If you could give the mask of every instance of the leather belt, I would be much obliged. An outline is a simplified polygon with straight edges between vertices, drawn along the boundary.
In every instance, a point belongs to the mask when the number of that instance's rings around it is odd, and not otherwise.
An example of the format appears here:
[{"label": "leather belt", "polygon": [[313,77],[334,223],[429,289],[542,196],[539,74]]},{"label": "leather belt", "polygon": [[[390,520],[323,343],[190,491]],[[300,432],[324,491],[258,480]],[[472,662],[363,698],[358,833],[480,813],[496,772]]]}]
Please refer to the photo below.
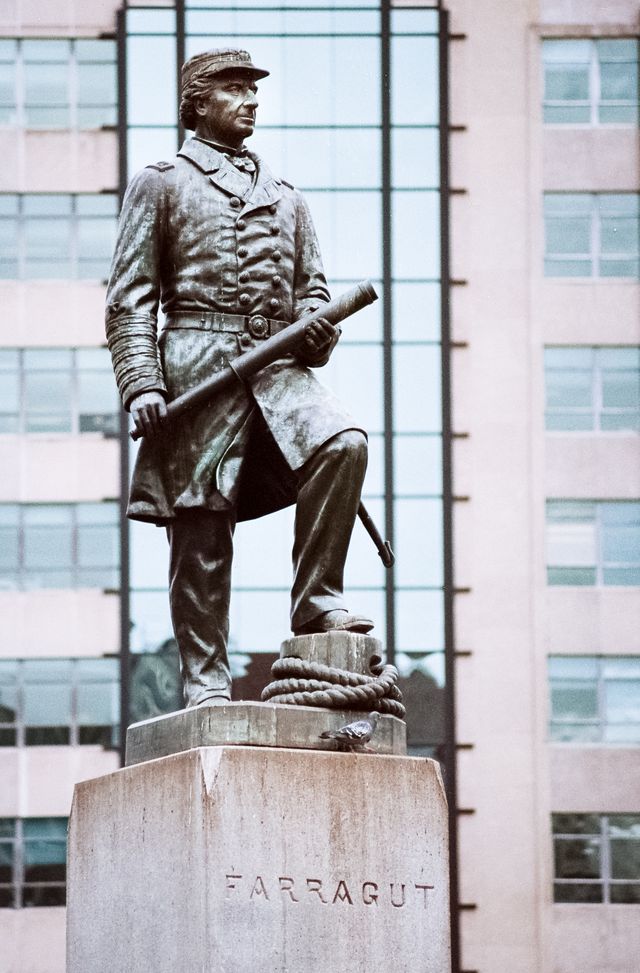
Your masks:
[{"label": "leather belt", "polygon": [[235,333],[247,333],[257,339],[267,338],[277,333],[287,327],[290,322],[270,319],[259,314],[251,315],[243,315],[220,312],[180,311],[167,314],[164,330],[189,329]]}]

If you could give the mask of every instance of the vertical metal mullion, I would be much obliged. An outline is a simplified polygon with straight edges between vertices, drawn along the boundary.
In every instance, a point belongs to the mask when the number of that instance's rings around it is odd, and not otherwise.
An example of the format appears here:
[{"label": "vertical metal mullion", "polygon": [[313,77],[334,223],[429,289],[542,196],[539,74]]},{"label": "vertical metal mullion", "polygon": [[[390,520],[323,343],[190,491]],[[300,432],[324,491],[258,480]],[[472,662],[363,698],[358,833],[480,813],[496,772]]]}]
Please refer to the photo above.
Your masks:
[{"label": "vertical metal mullion", "polygon": [[[131,622],[130,599],[130,554],[129,529],[126,512],[129,483],[129,423],[127,413],[121,407],[119,430],[120,458],[119,508],[120,536],[120,718],[119,745],[121,766],[125,761],[126,732],[128,724],[130,704],[129,685],[131,665],[130,658],[130,628]],[[118,107],[119,187],[120,202],[122,202],[128,175],[127,142],[126,65],[126,10],[120,9],[117,14]]]},{"label": "vertical metal mullion", "polygon": [[185,0],[175,0],[176,32],[176,90],[177,100],[176,109],[178,144],[178,149],[185,137],[185,130],[180,119],[179,108],[181,97],[181,68],[186,58],[185,14]]},{"label": "vertical metal mullion", "polygon": [[[385,534],[392,547],[394,546],[394,495],[393,346],[392,260],[391,129],[391,0],[381,0],[380,11],[381,47],[381,175],[382,235],[383,330],[383,402],[384,424],[384,512]],[[395,637],[396,628],[395,611],[395,568],[385,570],[386,657],[388,662],[394,663],[396,650]]]},{"label": "vertical metal mullion", "polygon": [[609,904],[610,900],[610,894],[609,881],[611,874],[611,860],[608,831],[608,815],[601,815],[600,819],[601,857],[601,874],[603,897],[603,904]]},{"label": "vertical metal mullion", "polygon": [[14,901],[15,907],[20,908],[22,905],[22,895],[24,883],[24,836],[23,821],[21,817],[15,817],[14,860]]},{"label": "vertical metal mullion", "polygon": [[71,667],[71,705],[70,709],[69,742],[70,746],[77,746],[79,743],[79,736],[77,730],[77,713],[78,709],[77,702],[77,660],[72,660]]},{"label": "vertical metal mullion", "polygon": [[449,142],[450,120],[449,89],[449,11],[439,5],[439,131],[440,201],[440,279],[441,301],[441,381],[443,490],[444,636],[445,662],[445,757],[449,826],[450,888],[452,973],[460,971],[460,941],[457,796],[455,678],[454,577],[453,550],[453,481],[451,375],[450,250],[450,172]]}]

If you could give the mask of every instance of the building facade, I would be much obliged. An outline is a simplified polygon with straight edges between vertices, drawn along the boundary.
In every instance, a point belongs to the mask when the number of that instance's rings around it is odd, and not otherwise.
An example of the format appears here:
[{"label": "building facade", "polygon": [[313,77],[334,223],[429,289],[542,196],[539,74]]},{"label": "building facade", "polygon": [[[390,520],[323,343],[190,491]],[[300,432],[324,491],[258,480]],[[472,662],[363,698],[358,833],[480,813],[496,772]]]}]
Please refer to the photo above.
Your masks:
[{"label": "building facade", "polygon": [[458,786],[462,970],[529,973],[630,973],[639,966],[640,814],[638,720],[640,701],[640,591],[638,587],[640,466],[638,423],[640,316],[638,272],[638,2],[556,0],[451,0],[451,179],[452,289],[454,476],[455,512]]},{"label": "building facade", "polygon": [[[120,195],[133,171],[174,154],[183,136],[177,125],[177,67],[186,56],[213,46],[244,46],[269,69],[251,147],[309,199],[333,294],[370,277],[382,299],[345,324],[341,346],[322,376],[370,429],[370,463],[364,499],[396,549],[397,569],[386,573],[357,525],[346,576],[352,607],[372,613],[406,693],[411,751],[442,759],[451,800],[454,973],[633,973],[640,953],[640,797],[636,783],[640,749],[640,549],[638,176],[638,3],[634,0],[448,0],[447,11],[421,3],[171,1],[126,5],[107,0],[9,2],[0,13],[0,133],[5,163],[0,176],[0,467],[0,973],[63,973],[65,829],[74,782],[118,768],[121,724],[180,706],[176,654],[166,602],[166,544],[163,531],[122,521],[123,489],[133,459],[104,348],[103,299]],[[230,636],[237,698],[256,698],[287,629],[291,512],[283,513],[238,530]]]}]

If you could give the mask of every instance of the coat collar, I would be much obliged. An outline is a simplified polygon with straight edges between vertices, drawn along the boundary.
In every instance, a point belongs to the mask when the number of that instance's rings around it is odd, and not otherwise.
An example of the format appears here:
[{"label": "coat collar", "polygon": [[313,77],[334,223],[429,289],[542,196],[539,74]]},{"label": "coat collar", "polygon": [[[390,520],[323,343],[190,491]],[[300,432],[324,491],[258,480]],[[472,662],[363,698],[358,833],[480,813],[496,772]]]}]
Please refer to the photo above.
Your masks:
[{"label": "coat collar", "polygon": [[194,138],[188,138],[183,145],[177,155],[187,158],[205,173],[215,185],[225,193],[241,198],[245,204],[241,212],[245,213],[276,202],[282,195],[281,182],[274,177],[264,162],[255,153],[249,153],[257,167],[257,175],[255,183],[247,196],[246,182],[232,163],[214,147]]}]

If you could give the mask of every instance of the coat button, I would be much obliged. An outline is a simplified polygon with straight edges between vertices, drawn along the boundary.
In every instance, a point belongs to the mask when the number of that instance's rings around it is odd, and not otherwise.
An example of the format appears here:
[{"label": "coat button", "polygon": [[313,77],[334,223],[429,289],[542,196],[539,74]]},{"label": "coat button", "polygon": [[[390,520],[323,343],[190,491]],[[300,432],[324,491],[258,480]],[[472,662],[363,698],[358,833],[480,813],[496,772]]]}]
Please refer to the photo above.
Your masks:
[{"label": "coat button", "polygon": [[277,211],[277,208],[275,204],[271,204],[268,209],[270,214],[274,216]]},{"label": "coat button", "polygon": [[269,300],[269,305],[272,311],[275,312],[280,306],[280,302],[277,298],[273,298]]},{"label": "coat button", "polygon": [[247,224],[245,220],[241,218],[237,220],[236,225],[237,229],[242,231],[242,230],[246,229]]},{"label": "coat button", "polygon": [[280,228],[277,224],[273,224],[272,226],[271,224],[270,230],[271,234],[276,235],[280,234]]},{"label": "coat button", "polygon": [[272,283],[275,288],[279,287],[282,279],[280,275],[274,275],[272,278]]},{"label": "coat button", "polygon": [[252,341],[251,342],[251,337],[247,332],[240,334],[240,342],[243,347],[247,347],[251,345]]},{"label": "coat button", "polygon": [[242,204],[241,200],[237,197],[232,197],[229,202],[229,203],[232,208],[236,209],[241,208]]},{"label": "coat button", "polygon": [[247,271],[242,271],[239,275],[239,282],[244,283],[248,282],[250,279],[250,273]]},{"label": "coat button", "polygon": [[272,257],[274,261],[278,262],[282,259],[282,255],[280,251],[278,250],[274,250],[272,254]]},{"label": "coat button", "polygon": [[239,300],[240,304],[245,305],[249,304],[251,300],[250,296],[248,293],[244,292],[239,295]]},{"label": "coat button", "polygon": [[242,258],[246,257],[248,255],[248,251],[247,247],[243,246],[239,247],[237,251],[237,255]]}]

